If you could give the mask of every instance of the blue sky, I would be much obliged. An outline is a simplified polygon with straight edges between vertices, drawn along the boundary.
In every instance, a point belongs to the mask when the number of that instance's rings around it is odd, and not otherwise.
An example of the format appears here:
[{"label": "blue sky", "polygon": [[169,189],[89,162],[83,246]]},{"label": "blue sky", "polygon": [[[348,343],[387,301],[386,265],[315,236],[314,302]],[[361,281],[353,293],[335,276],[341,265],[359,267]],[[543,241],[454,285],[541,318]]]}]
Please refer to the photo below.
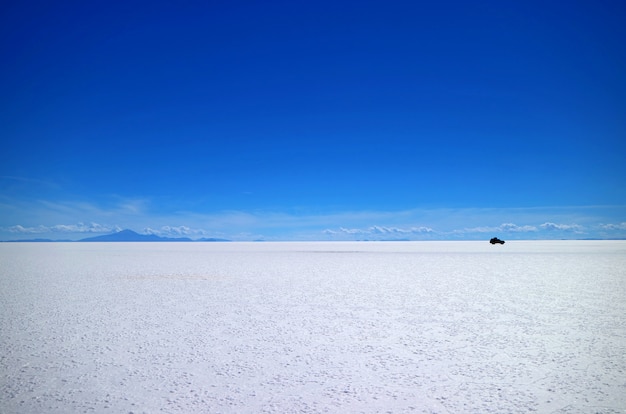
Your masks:
[{"label": "blue sky", "polygon": [[626,15],[622,1],[541,2],[537,1],[428,2],[410,1],[184,1],[11,2],[2,6],[0,21],[0,108],[0,239],[49,238],[76,239],[125,228],[168,236],[223,237],[235,240],[485,239],[496,235],[514,239],[626,237]]}]

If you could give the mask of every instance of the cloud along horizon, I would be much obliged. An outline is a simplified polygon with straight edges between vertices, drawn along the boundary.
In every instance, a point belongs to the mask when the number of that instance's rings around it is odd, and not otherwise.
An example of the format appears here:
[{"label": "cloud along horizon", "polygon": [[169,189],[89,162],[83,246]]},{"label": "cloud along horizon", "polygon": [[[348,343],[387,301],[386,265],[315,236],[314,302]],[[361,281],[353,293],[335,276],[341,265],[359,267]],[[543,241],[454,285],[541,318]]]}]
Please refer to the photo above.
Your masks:
[{"label": "cloud along horizon", "polygon": [[[14,240],[40,238],[76,240],[98,234],[107,234],[129,229],[144,234],[151,234],[164,237],[217,238],[238,241],[264,240],[268,241],[345,240],[481,240],[496,236],[513,239],[615,239],[626,238],[626,222],[611,220],[614,211],[620,211],[621,207],[600,206],[579,208],[495,209],[422,209],[399,211],[359,211],[310,214],[301,213],[295,214],[264,212],[227,211],[210,214],[181,213],[170,215],[157,215],[147,211],[125,210],[126,214],[108,215],[107,210],[83,204],[72,207],[68,204],[62,208],[67,214],[64,222],[54,224],[27,223],[0,227],[0,237],[4,240]],[[71,218],[92,215],[103,221],[83,221],[72,223]],[[545,221],[546,216],[553,221]]]}]

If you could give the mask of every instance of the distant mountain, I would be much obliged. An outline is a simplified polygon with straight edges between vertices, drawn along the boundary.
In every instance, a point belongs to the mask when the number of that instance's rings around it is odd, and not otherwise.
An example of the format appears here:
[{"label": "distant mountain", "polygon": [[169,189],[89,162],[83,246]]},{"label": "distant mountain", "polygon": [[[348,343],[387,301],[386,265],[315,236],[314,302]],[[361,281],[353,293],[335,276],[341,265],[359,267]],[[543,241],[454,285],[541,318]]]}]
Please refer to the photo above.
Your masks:
[{"label": "distant mountain", "polygon": [[152,234],[148,235],[140,234],[128,229],[111,234],[86,238],[79,240],[79,242],[188,242],[193,240],[187,238],[170,238],[162,237]]},{"label": "distant mountain", "polygon": [[228,242],[232,241],[227,239],[213,238],[202,238],[194,241],[205,242]]}]

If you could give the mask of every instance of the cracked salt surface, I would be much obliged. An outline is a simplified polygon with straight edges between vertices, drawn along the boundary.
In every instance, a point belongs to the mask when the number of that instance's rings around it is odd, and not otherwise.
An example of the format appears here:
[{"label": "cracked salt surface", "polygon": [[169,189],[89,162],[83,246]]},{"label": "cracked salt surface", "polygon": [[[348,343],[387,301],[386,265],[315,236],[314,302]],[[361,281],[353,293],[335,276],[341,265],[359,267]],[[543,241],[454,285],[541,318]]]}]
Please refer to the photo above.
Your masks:
[{"label": "cracked salt surface", "polygon": [[626,413],[626,241],[512,241],[501,247],[484,242],[280,243],[0,243],[0,413],[65,413],[70,412],[163,413],[361,413]]}]

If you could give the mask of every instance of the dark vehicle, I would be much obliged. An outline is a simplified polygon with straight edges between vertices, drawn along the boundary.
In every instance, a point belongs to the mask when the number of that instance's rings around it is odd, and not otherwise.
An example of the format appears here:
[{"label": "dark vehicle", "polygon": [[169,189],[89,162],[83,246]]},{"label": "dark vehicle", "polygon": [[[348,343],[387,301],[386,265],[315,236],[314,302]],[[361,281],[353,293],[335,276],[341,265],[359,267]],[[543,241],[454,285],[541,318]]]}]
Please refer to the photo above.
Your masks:
[{"label": "dark vehicle", "polygon": [[490,239],[490,243],[493,245],[498,244],[503,244],[506,242],[496,237]]}]

